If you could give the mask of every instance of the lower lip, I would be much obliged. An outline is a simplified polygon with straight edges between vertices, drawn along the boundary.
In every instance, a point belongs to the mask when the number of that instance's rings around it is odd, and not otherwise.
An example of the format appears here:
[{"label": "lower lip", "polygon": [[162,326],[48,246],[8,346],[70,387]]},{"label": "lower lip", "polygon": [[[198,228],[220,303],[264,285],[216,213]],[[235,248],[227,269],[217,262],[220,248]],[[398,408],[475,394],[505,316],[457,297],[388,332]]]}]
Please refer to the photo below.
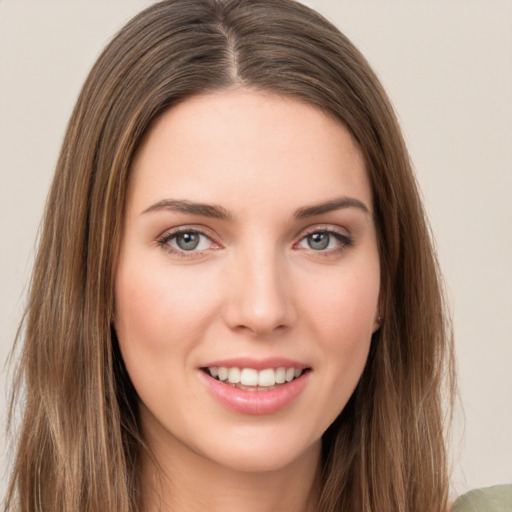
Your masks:
[{"label": "lower lip", "polygon": [[225,406],[237,412],[245,414],[258,415],[271,414],[283,409],[293,402],[300,394],[304,389],[307,383],[310,371],[303,373],[300,377],[275,389],[267,391],[249,391],[240,389],[229,384],[224,383],[209,376],[204,371],[200,370],[201,377],[212,394]]}]

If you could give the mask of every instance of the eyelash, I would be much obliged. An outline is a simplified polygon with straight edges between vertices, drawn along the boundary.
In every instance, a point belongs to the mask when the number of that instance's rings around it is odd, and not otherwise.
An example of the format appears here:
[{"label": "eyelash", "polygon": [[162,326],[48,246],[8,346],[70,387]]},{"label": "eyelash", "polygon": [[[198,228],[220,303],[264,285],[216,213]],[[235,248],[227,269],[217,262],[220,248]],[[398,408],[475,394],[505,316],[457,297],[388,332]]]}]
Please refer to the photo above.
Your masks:
[{"label": "eyelash", "polygon": [[156,240],[157,244],[166,251],[182,259],[188,259],[200,256],[205,251],[197,251],[193,250],[189,251],[173,247],[169,244],[172,240],[183,234],[194,234],[202,236],[211,241],[215,248],[220,248],[221,246],[213,242],[211,237],[204,230],[199,227],[183,227],[164,234]]},{"label": "eyelash", "polygon": [[[199,227],[182,227],[162,235],[156,241],[157,245],[168,252],[182,259],[190,259],[199,257],[210,248],[197,251],[193,249],[189,251],[173,247],[169,243],[182,234],[194,234],[202,236],[211,241],[214,250],[222,247],[218,244],[216,244],[208,234],[204,230]],[[304,241],[310,236],[316,234],[326,234],[333,238],[339,243],[339,247],[323,250],[325,249],[316,250],[312,248],[306,248],[303,250],[308,250],[317,255],[323,257],[327,257],[340,254],[353,245],[354,242],[351,236],[329,228],[324,229],[317,227],[304,233],[298,242],[294,244],[293,248],[298,248],[298,245]],[[328,241],[330,246],[331,240]]]},{"label": "eyelash", "polygon": [[316,256],[327,257],[340,254],[346,250],[354,244],[352,236],[340,232],[331,228],[326,228],[316,227],[305,232],[294,246],[295,247],[312,235],[317,234],[326,234],[335,239],[339,243],[338,247],[325,250],[317,250],[310,248],[304,249],[312,251]]}]

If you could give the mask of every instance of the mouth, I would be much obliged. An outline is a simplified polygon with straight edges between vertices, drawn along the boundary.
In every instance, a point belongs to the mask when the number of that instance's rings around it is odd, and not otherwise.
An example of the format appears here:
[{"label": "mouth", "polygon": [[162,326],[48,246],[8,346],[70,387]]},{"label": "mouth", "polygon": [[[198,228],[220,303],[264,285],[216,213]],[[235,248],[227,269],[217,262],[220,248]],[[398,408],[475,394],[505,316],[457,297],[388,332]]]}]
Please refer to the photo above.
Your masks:
[{"label": "mouth", "polygon": [[211,366],[200,369],[210,377],[220,382],[245,391],[249,391],[258,392],[275,390],[298,379],[304,374],[310,372],[311,368],[289,367],[282,366],[275,368],[266,368],[259,370],[248,367],[241,367]]}]

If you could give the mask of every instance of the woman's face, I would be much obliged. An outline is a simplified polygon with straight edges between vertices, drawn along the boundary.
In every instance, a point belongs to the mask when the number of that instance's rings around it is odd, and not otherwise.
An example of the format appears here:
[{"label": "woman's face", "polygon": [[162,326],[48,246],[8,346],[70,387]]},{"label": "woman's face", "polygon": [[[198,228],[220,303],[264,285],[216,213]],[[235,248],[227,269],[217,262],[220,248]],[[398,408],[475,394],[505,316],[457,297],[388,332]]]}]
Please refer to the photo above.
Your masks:
[{"label": "woman's face", "polygon": [[321,436],[347,403],[364,369],[372,334],[377,326],[380,273],[376,234],[372,213],[372,194],[361,154],[345,127],[316,109],[292,99],[245,90],[197,96],[164,113],[151,128],[134,161],[127,202],[124,233],[116,282],[116,328],[125,365],[140,399],[140,421],[150,447],[161,456],[188,457],[246,471],[269,471],[304,458],[317,461]]}]

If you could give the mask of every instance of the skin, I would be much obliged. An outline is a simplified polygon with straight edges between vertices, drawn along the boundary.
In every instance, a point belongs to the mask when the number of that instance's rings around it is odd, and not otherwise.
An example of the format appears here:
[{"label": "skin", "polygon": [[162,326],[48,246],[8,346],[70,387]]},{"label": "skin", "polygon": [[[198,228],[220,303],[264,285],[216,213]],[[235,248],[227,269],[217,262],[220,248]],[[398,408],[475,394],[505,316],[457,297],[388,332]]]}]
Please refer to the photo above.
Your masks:
[{"label": "skin", "polygon": [[[152,126],[134,159],[125,215],[125,228],[116,280],[116,328],[125,364],[140,398],[140,420],[143,434],[159,466],[144,460],[145,506],[147,510],[298,511],[310,511],[318,490],[319,460],[322,434],[345,406],[359,380],[367,358],[372,334],[377,328],[380,271],[371,190],[361,153],[345,127],[306,103],[269,94],[240,89],[193,97],[161,115]],[[271,414],[243,414],[220,403],[206,388],[201,368],[210,361],[237,357],[287,357],[311,367],[303,392],[287,406]],[[161,206],[168,199],[219,206],[228,217],[217,218]],[[173,229],[202,230],[198,247],[190,251],[181,250]],[[299,210],[341,198],[352,198],[350,203],[323,213],[297,216]],[[311,248],[311,231],[328,236],[326,249]],[[342,241],[325,233],[329,230],[342,235]]]}]

